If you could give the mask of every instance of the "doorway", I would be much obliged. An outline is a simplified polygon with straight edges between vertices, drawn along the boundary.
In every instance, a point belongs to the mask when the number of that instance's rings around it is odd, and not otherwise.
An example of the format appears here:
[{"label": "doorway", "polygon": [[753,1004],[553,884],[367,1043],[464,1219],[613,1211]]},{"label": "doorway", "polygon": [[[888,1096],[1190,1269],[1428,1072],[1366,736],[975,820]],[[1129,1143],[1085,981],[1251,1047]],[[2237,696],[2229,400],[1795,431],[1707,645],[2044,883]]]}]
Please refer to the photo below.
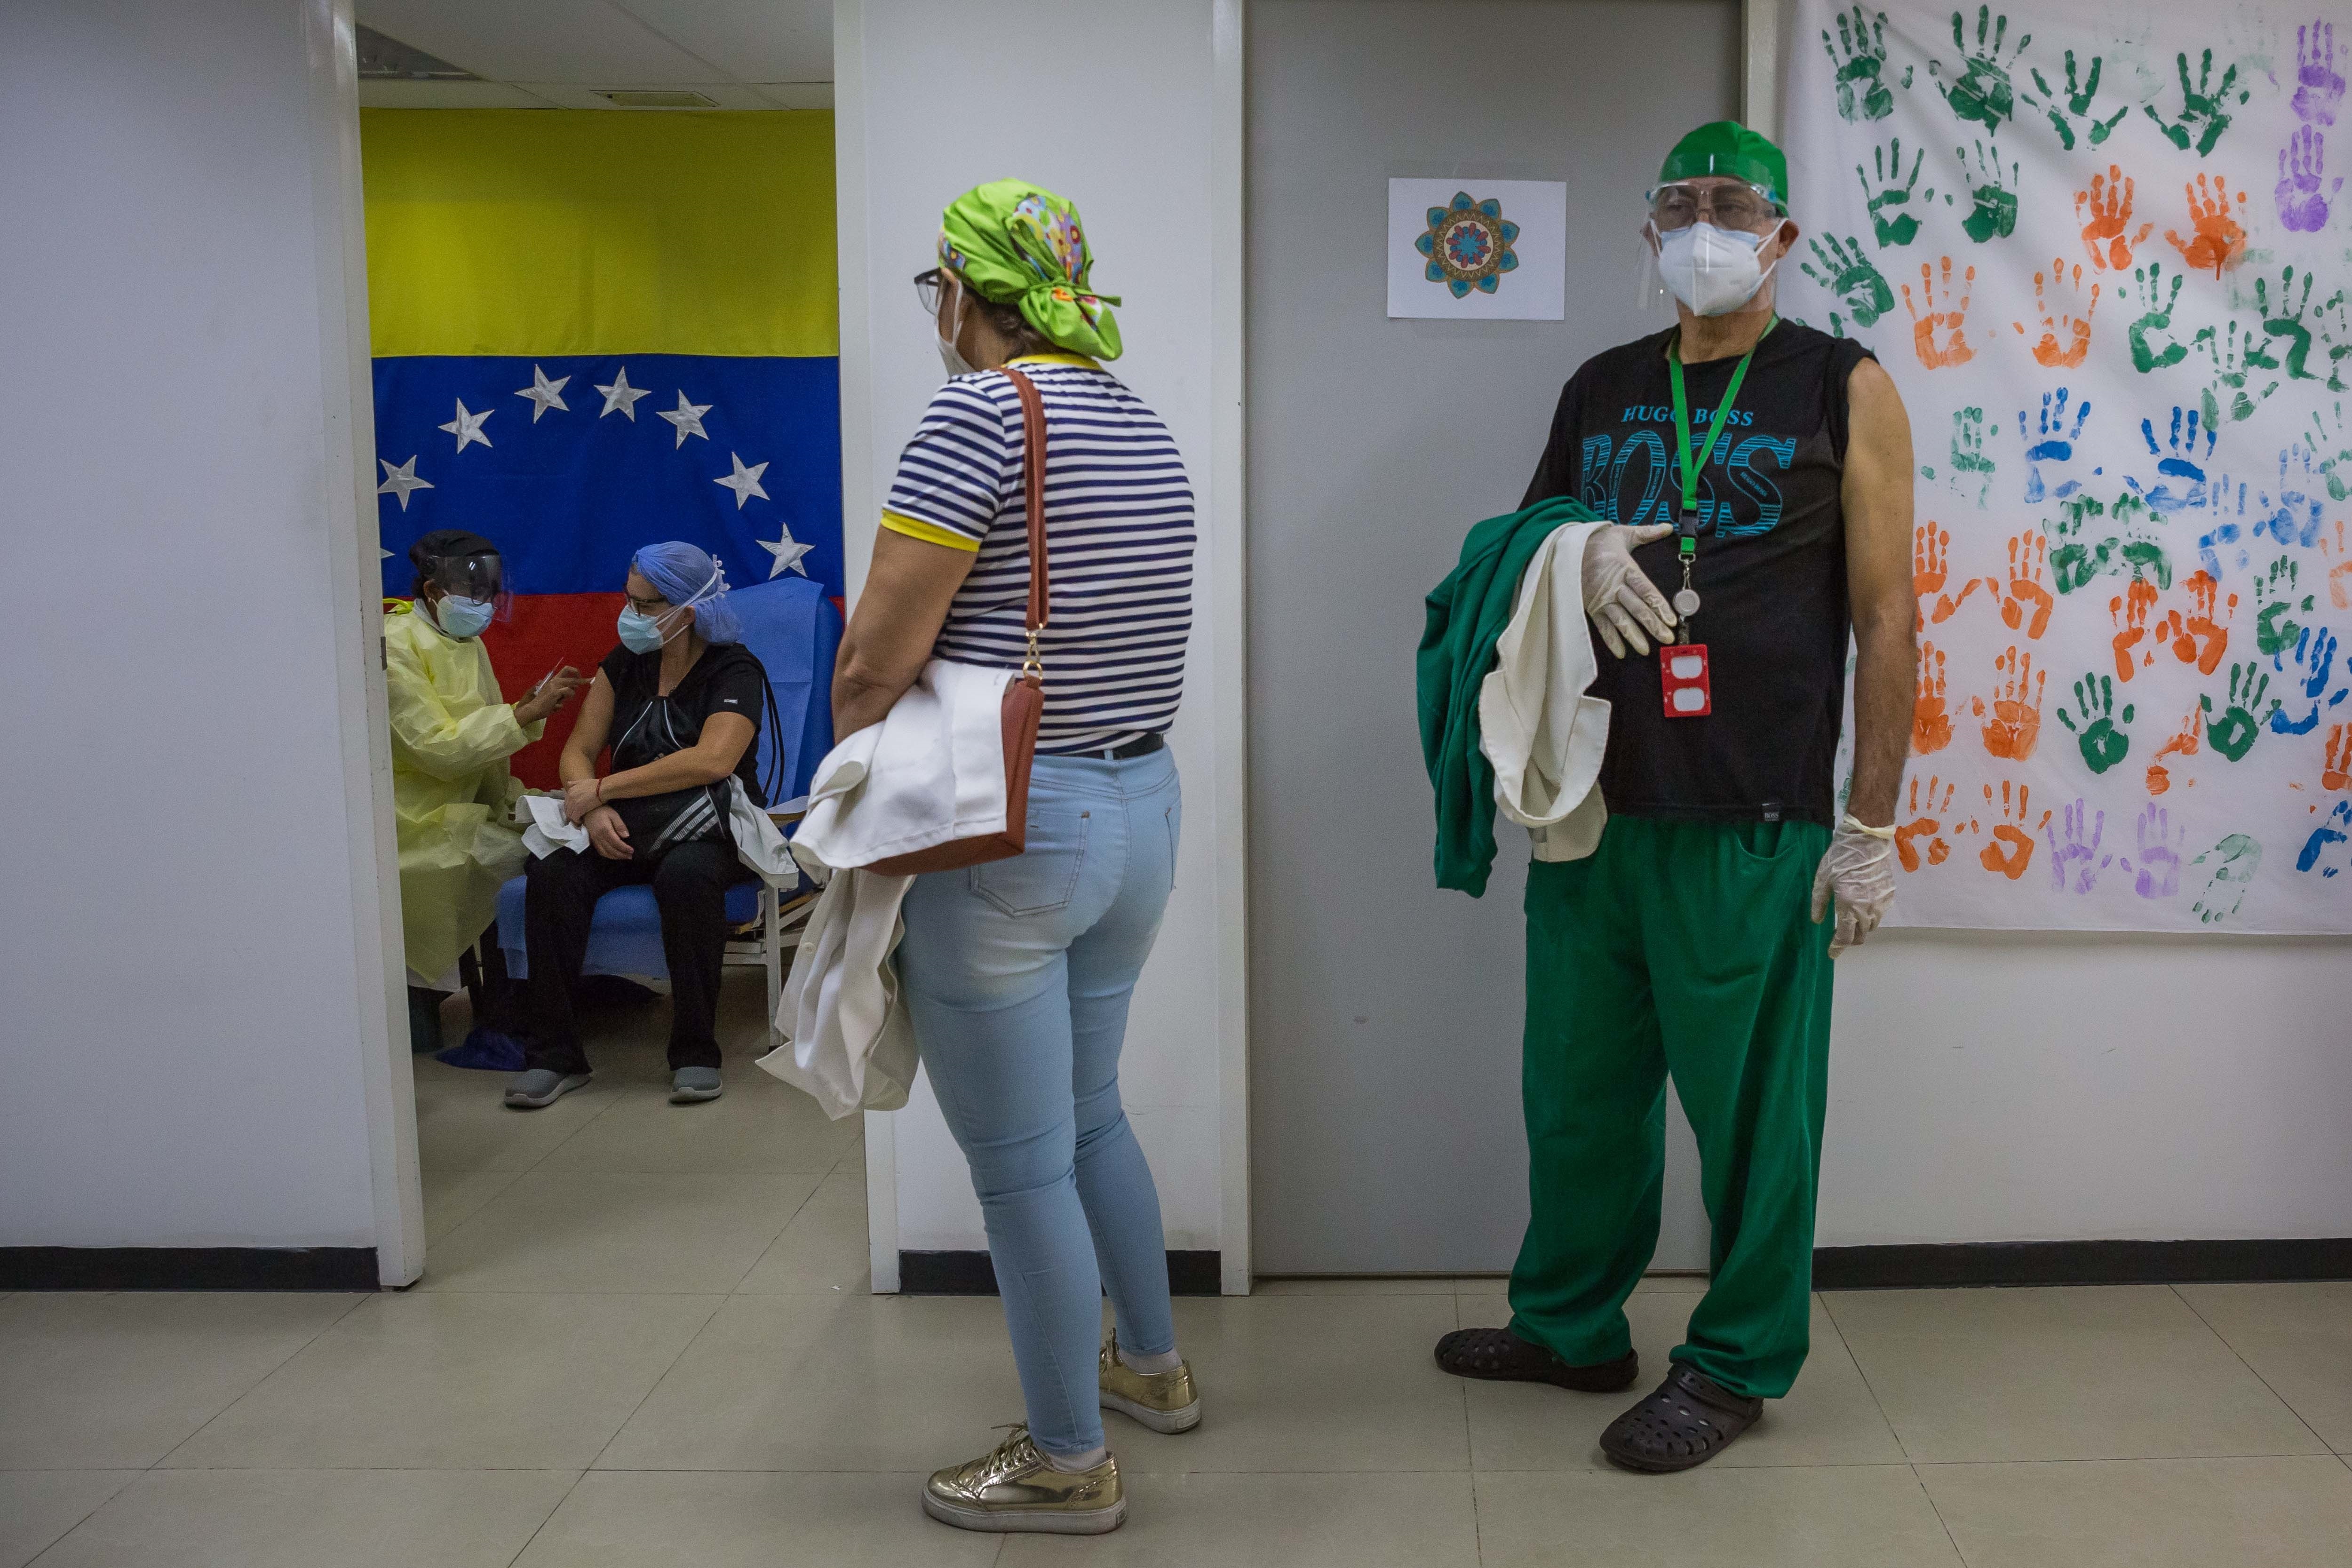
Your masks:
[{"label": "doorway", "polygon": [[[1693,125],[1738,112],[1741,15],[1732,0],[1254,0],[1247,34],[1249,588],[1254,1262],[1260,1274],[1485,1273],[1508,1269],[1526,1220],[1525,1150],[1518,1103],[1525,847],[1505,821],[1493,883],[1479,901],[1431,885],[1432,811],[1413,720],[1413,658],[1423,595],[1452,568],[1462,536],[1475,521],[1515,509],[1535,466],[1562,383],[1591,354],[1666,324],[1637,306],[1641,203],[1664,148]],[[1568,182],[1567,319],[1558,321],[1388,320],[1383,251],[1388,178],[1460,176]],[[1673,1107],[1659,1268],[1705,1268],[1708,1246],[1690,1132]]]}]

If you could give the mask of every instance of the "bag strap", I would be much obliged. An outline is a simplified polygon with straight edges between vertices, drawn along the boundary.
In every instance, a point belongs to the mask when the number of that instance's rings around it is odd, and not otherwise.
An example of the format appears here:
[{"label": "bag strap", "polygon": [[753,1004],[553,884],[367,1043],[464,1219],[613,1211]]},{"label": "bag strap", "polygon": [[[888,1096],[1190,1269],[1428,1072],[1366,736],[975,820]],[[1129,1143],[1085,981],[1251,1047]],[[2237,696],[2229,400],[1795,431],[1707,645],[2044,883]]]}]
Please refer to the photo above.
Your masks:
[{"label": "bag strap", "polygon": [[1026,624],[1030,642],[1023,673],[1042,672],[1037,655],[1037,634],[1047,625],[1049,607],[1049,566],[1044,510],[1044,494],[1047,432],[1042,398],[1033,382],[1021,371],[1008,365],[1000,368],[1013,384],[1021,403],[1024,434],[1024,492],[1030,571]]}]

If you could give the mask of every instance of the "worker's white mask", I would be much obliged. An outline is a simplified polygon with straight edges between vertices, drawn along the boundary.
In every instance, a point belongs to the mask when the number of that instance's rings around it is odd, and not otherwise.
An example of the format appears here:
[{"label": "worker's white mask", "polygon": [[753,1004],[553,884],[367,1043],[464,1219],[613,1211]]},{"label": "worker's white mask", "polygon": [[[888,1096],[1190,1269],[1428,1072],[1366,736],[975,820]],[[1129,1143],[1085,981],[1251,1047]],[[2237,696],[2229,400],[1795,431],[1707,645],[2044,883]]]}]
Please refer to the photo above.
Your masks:
[{"label": "worker's white mask", "polygon": [[1709,317],[1736,311],[1754,298],[1772,268],[1759,264],[1759,251],[1778,228],[1760,236],[1737,230],[1723,230],[1707,222],[1701,221],[1657,237],[1659,271],[1669,291],[1697,316]]}]

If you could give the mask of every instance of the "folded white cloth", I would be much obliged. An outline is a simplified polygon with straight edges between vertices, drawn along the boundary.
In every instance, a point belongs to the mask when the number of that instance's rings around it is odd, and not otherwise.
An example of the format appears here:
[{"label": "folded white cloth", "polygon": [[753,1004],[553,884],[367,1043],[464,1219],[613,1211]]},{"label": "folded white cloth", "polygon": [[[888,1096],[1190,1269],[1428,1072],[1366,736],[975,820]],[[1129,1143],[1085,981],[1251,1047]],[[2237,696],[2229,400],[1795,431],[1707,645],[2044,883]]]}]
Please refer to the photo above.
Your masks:
[{"label": "folded white cloth", "polygon": [[904,1105],[916,1065],[916,1044],[892,959],[904,929],[898,910],[912,877],[878,875],[862,867],[953,839],[1002,831],[1007,819],[1002,715],[1004,689],[1013,673],[934,658],[881,721],[844,738],[819,764],[791,849],[803,867],[827,886],[811,912],[774,1023],[785,1043],[759,1059],[761,1068],[809,1093],[835,1120],[860,1109],[893,1110]]},{"label": "folded white cloth", "polygon": [[1608,813],[1597,783],[1607,740],[1611,704],[1585,693],[1598,673],[1581,595],[1582,551],[1600,522],[1565,524],[1545,539],[1523,574],[1511,618],[1496,641],[1497,666],[1482,681],[1478,701],[1482,751],[1495,769],[1496,805],[1507,817],[1529,828],[1534,859],[1557,862],[1585,858],[1597,848]]},{"label": "folded white cloth", "polygon": [[[766,812],[752,805],[740,779],[730,775],[730,825],[739,860],[773,885],[788,888],[798,881],[799,868],[791,847]],[[585,827],[568,820],[561,795],[526,795],[518,802],[518,815],[529,817],[522,842],[535,857],[544,858],[561,847],[586,853],[593,847]]]}]

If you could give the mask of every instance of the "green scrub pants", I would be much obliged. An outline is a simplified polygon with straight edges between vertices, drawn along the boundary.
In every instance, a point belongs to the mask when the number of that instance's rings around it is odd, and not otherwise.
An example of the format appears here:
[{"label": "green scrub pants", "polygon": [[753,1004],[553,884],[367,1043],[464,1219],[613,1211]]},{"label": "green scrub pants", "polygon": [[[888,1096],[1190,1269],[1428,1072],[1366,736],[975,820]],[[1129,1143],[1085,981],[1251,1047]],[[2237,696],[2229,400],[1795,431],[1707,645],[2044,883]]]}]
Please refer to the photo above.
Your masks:
[{"label": "green scrub pants", "polygon": [[1512,1330],[1576,1365],[1617,1360],[1632,1348],[1622,1305],[1652,1258],[1660,1227],[1666,1078],[1670,1072],[1701,1152],[1703,1201],[1713,1227],[1711,1282],[1673,1355],[1739,1395],[1778,1398],[1789,1390],[1808,1352],[1811,1255],[1831,1019],[1830,925],[1810,921],[1811,882],[1830,835],[1812,823],[1694,822],[1614,816],[1590,858],[1530,866],[1525,898],[1528,948],[1523,1093],[1530,1163],[1531,1219],[1511,1278]]}]

